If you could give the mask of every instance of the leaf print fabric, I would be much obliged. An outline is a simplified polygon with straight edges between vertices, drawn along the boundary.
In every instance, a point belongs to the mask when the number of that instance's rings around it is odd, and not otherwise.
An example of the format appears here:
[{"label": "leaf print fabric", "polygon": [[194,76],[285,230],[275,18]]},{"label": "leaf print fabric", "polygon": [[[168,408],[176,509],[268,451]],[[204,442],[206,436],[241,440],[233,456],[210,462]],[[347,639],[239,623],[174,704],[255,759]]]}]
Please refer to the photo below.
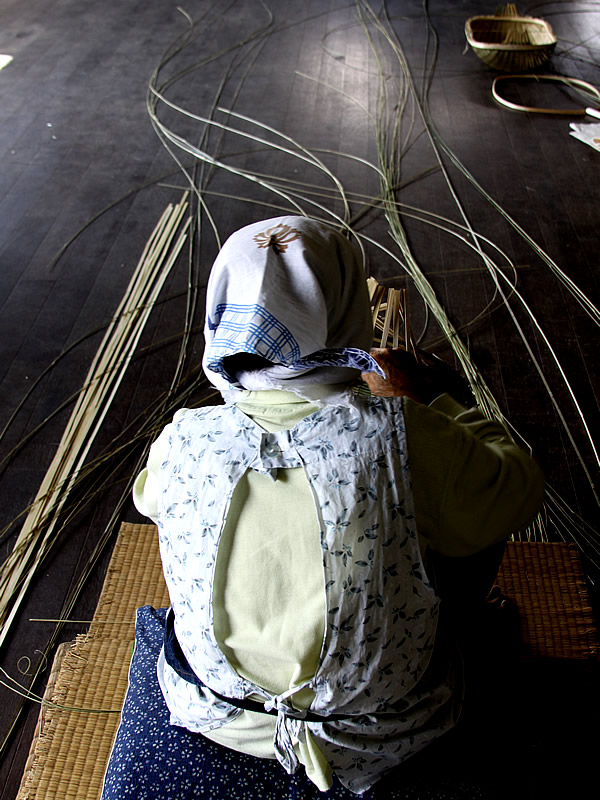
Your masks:
[{"label": "leaf print fabric", "polygon": [[[384,773],[454,725],[450,669],[431,663],[438,616],[438,600],[426,577],[416,534],[401,403],[392,398],[367,398],[349,407],[326,407],[305,418],[291,430],[268,434],[233,405],[184,411],[168,429],[170,449],[161,472],[161,497],[158,522],[161,551],[180,645],[195,674],[221,696],[241,699],[254,694],[279,711],[274,749],[281,764],[292,773],[297,765],[290,739],[292,728],[307,726],[343,784],[352,791],[362,793]],[[290,720],[289,697],[275,696],[238,675],[221,652],[212,627],[213,580],[219,541],[235,486],[249,468],[276,478],[278,470],[302,466],[311,488],[320,530],[327,609],[325,634],[317,672],[306,685],[316,694],[309,711],[323,716],[323,722]],[[224,709],[180,684],[184,680],[169,672],[165,694],[174,722],[197,731],[225,724],[238,713],[235,708]],[[201,443],[202,458],[194,457],[190,442]],[[344,720],[327,720],[327,714],[344,715]]]}]

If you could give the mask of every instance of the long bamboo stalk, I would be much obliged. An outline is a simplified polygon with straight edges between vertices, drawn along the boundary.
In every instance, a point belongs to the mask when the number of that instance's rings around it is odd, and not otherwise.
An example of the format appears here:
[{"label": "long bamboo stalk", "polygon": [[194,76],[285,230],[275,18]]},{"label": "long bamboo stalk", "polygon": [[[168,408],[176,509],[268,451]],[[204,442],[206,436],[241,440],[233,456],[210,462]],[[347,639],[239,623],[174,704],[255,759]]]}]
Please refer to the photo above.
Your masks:
[{"label": "long bamboo stalk", "polygon": [[82,468],[138,343],[151,311],[186,239],[189,220],[183,220],[188,203],[186,193],[178,204],[165,210],[147,243],[120,304],[95,356],[53,459],[27,515],[12,552],[0,569],[0,647],[2,646],[40,563],[47,554],[54,540],[62,511],[74,482]]}]

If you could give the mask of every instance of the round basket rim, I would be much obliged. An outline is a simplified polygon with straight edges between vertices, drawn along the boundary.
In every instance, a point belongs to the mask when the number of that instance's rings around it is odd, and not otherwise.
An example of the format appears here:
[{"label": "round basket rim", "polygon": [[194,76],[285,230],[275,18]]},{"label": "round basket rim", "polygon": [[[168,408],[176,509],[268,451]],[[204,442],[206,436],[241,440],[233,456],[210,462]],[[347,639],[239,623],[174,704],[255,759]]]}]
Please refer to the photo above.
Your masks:
[{"label": "round basket rim", "polygon": [[481,50],[492,51],[521,52],[527,52],[545,50],[555,47],[556,42],[552,42],[540,44],[506,44],[502,43],[494,44],[486,44],[478,42],[469,42],[472,48]]}]

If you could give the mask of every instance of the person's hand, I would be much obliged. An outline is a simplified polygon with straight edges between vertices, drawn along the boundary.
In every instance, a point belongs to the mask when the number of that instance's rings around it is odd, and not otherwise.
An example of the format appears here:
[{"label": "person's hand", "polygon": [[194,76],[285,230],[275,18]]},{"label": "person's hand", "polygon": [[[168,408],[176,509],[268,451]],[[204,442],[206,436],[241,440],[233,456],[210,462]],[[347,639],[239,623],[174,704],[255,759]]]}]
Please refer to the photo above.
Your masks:
[{"label": "person's hand", "polygon": [[386,373],[387,377],[383,378],[375,373],[362,373],[361,378],[369,387],[372,394],[378,396],[406,396],[417,402],[428,404],[441,394],[446,392],[468,408],[475,403],[467,382],[451,367],[436,357],[423,353],[424,362],[418,363],[414,356],[401,348],[373,348],[370,352]]},{"label": "person's hand", "polygon": [[425,403],[430,402],[429,397],[431,393],[427,373],[427,368],[419,365],[413,355],[400,348],[372,348],[370,353],[386,373],[385,379],[375,372],[362,373],[361,378],[368,386],[373,395],[386,397],[395,396],[406,396],[418,402]]}]

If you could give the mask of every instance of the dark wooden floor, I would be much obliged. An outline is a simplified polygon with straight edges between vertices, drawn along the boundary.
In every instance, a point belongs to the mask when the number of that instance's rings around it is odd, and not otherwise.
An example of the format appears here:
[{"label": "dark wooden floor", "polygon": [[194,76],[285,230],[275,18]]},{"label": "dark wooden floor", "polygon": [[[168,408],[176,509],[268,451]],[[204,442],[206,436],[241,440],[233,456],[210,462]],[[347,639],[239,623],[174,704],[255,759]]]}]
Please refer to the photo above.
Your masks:
[{"label": "dark wooden floor", "polygon": [[[0,4],[0,51],[15,58],[0,74],[0,429],[10,422],[0,441],[0,527],[10,525],[33,499],[55,451],[71,408],[63,408],[32,437],[25,439],[80,388],[106,325],[116,308],[150,232],[166,204],[178,200],[186,181],[152,129],[145,106],[147,83],[170,43],[187,30],[184,16],[165,0],[3,0]],[[188,0],[184,9],[199,22],[188,48],[165,67],[165,78],[203,61],[202,66],[181,76],[167,92],[173,102],[206,117],[225,74],[219,104],[278,129],[321,157],[349,191],[353,214],[379,192],[376,173],[339,152],[375,163],[377,156],[372,119],[378,105],[376,68],[353,4],[332,0],[272,1],[273,24],[268,35],[249,37],[269,22],[264,6],[251,0],[221,4]],[[493,12],[494,2],[392,1],[386,4],[418,88],[422,86],[425,45],[432,42],[423,6],[440,41],[429,96],[432,121],[443,140],[479,183],[593,301],[598,302],[598,230],[600,203],[600,154],[568,135],[571,118],[514,113],[497,107],[490,94],[493,73],[464,48],[464,21],[473,14]],[[598,697],[585,681],[509,669],[492,692],[468,743],[472,750],[431,773],[411,797],[519,797],[580,796],[591,780]],[[598,506],[557,414],[505,307],[477,317],[494,298],[493,284],[473,252],[451,235],[407,215],[405,222],[413,252],[512,423],[532,446],[550,481],[576,514],[598,530]],[[519,289],[554,348],[592,430],[598,427],[597,383],[598,365],[597,328],[542,260],[444,156],[453,185],[475,230],[504,250],[516,263]],[[0,657],[2,669],[25,685],[53,628],[30,618],[55,619],[106,525],[129,472],[126,464],[117,484],[105,488],[68,528],[28,595]],[[94,451],[99,454],[171,381],[178,345],[164,342],[183,330],[188,276],[185,255],[166,287]],[[537,3],[530,12],[548,18],[560,39],[548,70],[600,84],[600,2]],[[325,194],[334,184],[308,164],[244,138],[212,131],[204,149],[236,168],[318,185],[323,206],[341,214],[341,202]],[[245,223],[290,209],[289,202],[219,168],[207,180],[207,204],[222,238]],[[405,154],[401,202],[461,221],[428,139],[420,135]],[[597,480],[597,465],[570,396],[551,358],[515,297],[517,316],[563,413],[589,473]],[[32,702],[20,717],[0,766],[0,795],[7,800],[15,796],[39,709]],[[73,612],[73,620],[91,618],[111,550],[107,547]],[[409,283],[391,259],[368,244],[370,272],[401,287]],[[204,215],[200,257],[193,278],[202,287],[217,245]],[[554,89],[510,86],[505,91],[525,102],[572,102]],[[198,145],[201,123],[161,108],[161,120]],[[374,210],[356,220],[356,230],[390,247],[380,212]],[[20,701],[4,684],[0,688],[0,732],[7,730]],[[425,319],[422,305],[411,288],[414,328],[420,331]],[[19,528],[15,523],[2,538],[1,557],[9,554]],[[274,141],[276,137],[245,121],[234,126]],[[86,628],[71,623],[60,635],[66,641]],[[436,325],[429,324],[423,344],[437,343]],[[139,519],[129,502],[120,518]],[[201,357],[201,340],[192,342],[193,361]],[[298,202],[309,213],[321,213],[305,199]],[[441,356],[451,357],[443,343],[435,346]],[[191,155],[178,153],[185,165],[194,164]],[[387,53],[382,67],[397,70]],[[44,678],[33,688],[43,692]]]}]

